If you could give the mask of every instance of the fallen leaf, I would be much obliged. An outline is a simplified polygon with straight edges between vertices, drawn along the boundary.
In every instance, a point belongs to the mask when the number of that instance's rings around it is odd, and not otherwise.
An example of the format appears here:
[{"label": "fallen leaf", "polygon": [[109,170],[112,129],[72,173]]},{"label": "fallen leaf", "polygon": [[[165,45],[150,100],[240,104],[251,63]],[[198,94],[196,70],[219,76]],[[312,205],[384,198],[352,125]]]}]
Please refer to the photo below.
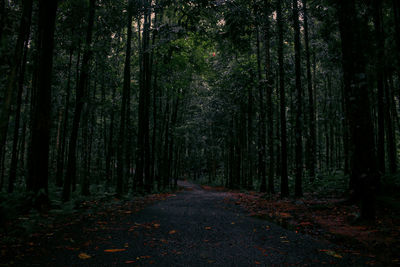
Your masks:
[{"label": "fallen leaf", "polygon": [[257,265],[261,265],[261,262],[255,261],[256,266]]},{"label": "fallen leaf", "polygon": [[127,264],[131,264],[137,262],[133,260],[129,260],[124,262]]},{"label": "fallen leaf", "polygon": [[174,234],[178,231],[174,230],[172,230],[168,232],[170,233],[168,234]]},{"label": "fallen leaf", "polygon": [[325,252],[327,254],[336,258],[341,258],[344,257],[339,254],[331,250],[320,250],[321,252]]},{"label": "fallen leaf", "polygon": [[103,251],[105,252],[109,252],[110,253],[117,252],[126,251],[126,249],[107,249]]},{"label": "fallen leaf", "polygon": [[213,228],[211,227],[205,227],[206,230],[211,230]]},{"label": "fallen leaf", "polygon": [[279,215],[281,216],[279,217],[286,218],[290,218],[293,216],[291,214],[283,212],[282,211]]},{"label": "fallen leaf", "polygon": [[147,259],[151,258],[151,256],[140,256],[141,259]]},{"label": "fallen leaf", "polygon": [[236,222],[231,222],[232,225],[236,224],[234,223]]},{"label": "fallen leaf", "polygon": [[85,253],[81,253],[77,256],[81,259],[87,259],[91,258],[91,256]]},{"label": "fallen leaf", "polygon": [[155,224],[153,225],[155,228],[159,228],[160,226],[160,224]]}]

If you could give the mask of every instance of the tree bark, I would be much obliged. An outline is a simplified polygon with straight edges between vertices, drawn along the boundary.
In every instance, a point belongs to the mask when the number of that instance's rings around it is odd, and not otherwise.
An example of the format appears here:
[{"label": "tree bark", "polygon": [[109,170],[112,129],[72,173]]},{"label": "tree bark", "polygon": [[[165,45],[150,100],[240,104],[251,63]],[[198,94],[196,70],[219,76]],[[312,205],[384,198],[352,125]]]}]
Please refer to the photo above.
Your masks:
[{"label": "tree bark", "polygon": [[307,0],[303,0],[304,27],[304,36],[306,60],[307,76],[307,81],[308,103],[308,114],[309,116],[308,121],[309,131],[307,141],[307,152],[306,156],[307,164],[307,169],[309,177],[311,182],[315,180],[316,158],[316,126],[314,100],[313,81],[312,83],[311,66],[310,52],[309,41],[309,30],[308,17]]},{"label": "tree bark", "polygon": [[373,14],[373,19],[375,28],[376,48],[376,58],[375,62],[376,74],[378,105],[377,109],[378,121],[378,129],[377,148],[378,170],[381,174],[385,174],[385,124],[384,117],[385,119],[384,110],[384,66],[385,62],[384,57],[384,35],[382,21],[382,5],[381,0],[374,0],[371,7]]},{"label": "tree bark", "polygon": [[26,189],[33,192],[36,196],[36,203],[33,204],[41,210],[47,206],[49,201],[48,196],[48,165],[49,147],[51,120],[50,116],[51,110],[51,83],[53,60],[55,21],[57,9],[57,1],[53,0],[44,0],[39,2],[39,26],[38,24],[39,38],[38,48],[39,53],[38,60],[37,85],[32,125],[31,153],[29,158],[31,170],[30,171],[32,186]]},{"label": "tree bark", "polygon": [[287,156],[287,143],[286,110],[285,82],[284,62],[283,45],[284,45],[283,30],[282,0],[277,0],[277,13],[278,35],[278,52],[279,74],[279,85],[280,99],[280,103],[281,139],[281,162],[282,160],[281,169],[281,197],[283,198],[289,196],[288,175]]},{"label": "tree bark", "polygon": [[260,182],[261,182],[260,187],[260,192],[267,192],[266,169],[265,155],[266,149],[266,142],[265,138],[266,134],[266,126],[265,124],[266,116],[264,98],[264,85],[262,81],[261,70],[261,60],[259,30],[257,25],[256,31],[257,37],[257,62],[258,78],[259,100],[260,111],[259,112],[258,143],[258,174]]},{"label": "tree bark", "polygon": [[[392,0],[393,8],[394,19],[395,35],[396,42],[397,48],[397,73],[400,78],[400,4],[398,0]],[[400,92],[399,90],[399,94],[400,96]]]},{"label": "tree bark", "polygon": [[133,1],[129,0],[128,6],[127,27],[127,40],[125,60],[123,90],[121,111],[120,120],[120,125],[118,141],[117,160],[117,183],[116,192],[120,197],[123,192],[123,182],[126,175],[124,171],[125,167],[124,164],[126,164],[124,157],[126,140],[125,139],[125,131],[127,114],[128,106],[128,99],[130,92],[131,72],[130,68],[131,50],[132,28],[132,21]]},{"label": "tree bark", "polygon": [[293,0],[293,18],[295,53],[295,62],[296,84],[296,104],[297,106],[295,124],[295,197],[302,197],[302,186],[303,164],[303,156],[302,135],[303,125],[302,120],[303,93],[301,79],[301,52],[300,33],[299,16],[299,12],[297,0]]},{"label": "tree bark", "polygon": [[396,137],[395,130],[393,124],[393,118],[397,116],[395,112],[397,111],[393,107],[394,103],[392,95],[389,86],[386,81],[386,84],[384,85],[385,91],[385,115],[386,127],[387,149],[387,154],[389,162],[389,169],[391,174],[395,174],[397,171],[397,152]]}]

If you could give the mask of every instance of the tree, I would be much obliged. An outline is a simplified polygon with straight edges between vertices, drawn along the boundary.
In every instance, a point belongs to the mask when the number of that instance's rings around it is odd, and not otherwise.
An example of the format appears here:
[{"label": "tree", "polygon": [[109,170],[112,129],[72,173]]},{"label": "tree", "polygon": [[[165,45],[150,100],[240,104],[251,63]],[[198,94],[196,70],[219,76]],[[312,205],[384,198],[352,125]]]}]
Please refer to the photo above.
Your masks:
[{"label": "tree", "polygon": [[37,86],[33,114],[32,113],[31,153],[29,158],[30,166],[27,189],[35,194],[35,201],[34,205],[39,208],[43,208],[48,205],[48,170],[49,148],[51,120],[50,114],[51,110],[51,83],[53,59],[54,39],[55,22],[57,9],[57,1],[51,0],[44,0],[39,2],[38,45],[38,54]]},{"label": "tree", "polygon": [[289,194],[287,162],[287,146],[286,107],[285,84],[284,58],[283,49],[284,42],[283,35],[283,25],[282,4],[282,0],[277,0],[277,13],[278,35],[278,51],[279,73],[279,85],[280,105],[281,137],[280,135],[281,141],[281,197],[287,197]]},{"label": "tree", "polygon": [[308,126],[309,130],[307,138],[306,149],[307,152],[306,157],[307,168],[309,177],[311,182],[315,180],[316,158],[316,130],[315,111],[314,96],[312,79],[311,68],[311,64],[309,38],[309,32],[308,13],[307,0],[302,1],[303,6],[304,28],[304,32],[305,54],[306,58],[307,80],[308,104]]},{"label": "tree", "polygon": [[300,33],[298,0],[293,0],[293,21],[294,33],[295,55],[295,62],[296,84],[296,104],[297,108],[296,112],[295,131],[295,171],[295,196],[298,197],[302,196],[302,186],[303,164],[303,155],[302,134],[303,122],[302,124],[303,98],[303,93],[301,79],[301,52]]},{"label": "tree", "polygon": [[125,140],[126,131],[125,131],[127,113],[129,112],[127,105],[129,102],[128,98],[130,89],[131,77],[130,69],[131,61],[131,50],[132,28],[132,20],[133,4],[132,0],[129,0],[128,6],[127,19],[127,40],[125,60],[123,90],[121,111],[120,122],[120,128],[118,140],[118,149],[117,153],[118,157],[117,168],[117,186],[116,191],[118,195],[121,195],[123,191],[123,181],[126,176],[125,169],[126,168],[124,159],[125,147],[124,149],[126,143]]}]

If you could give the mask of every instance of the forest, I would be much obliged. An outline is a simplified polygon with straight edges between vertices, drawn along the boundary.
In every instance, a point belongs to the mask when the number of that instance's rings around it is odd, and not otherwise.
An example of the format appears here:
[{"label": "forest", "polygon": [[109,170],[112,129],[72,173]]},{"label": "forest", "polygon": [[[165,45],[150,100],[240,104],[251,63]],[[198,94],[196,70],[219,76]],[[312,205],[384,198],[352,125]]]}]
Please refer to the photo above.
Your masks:
[{"label": "forest", "polygon": [[[151,196],[165,196],[187,188],[187,180],[206,189],[255,194],[276,204],[285,200],[297,203],[310,198],[321,200],[332,194],[344,200],[338,204],[357,209],[353,223],[371,225],[382,221],[382,217],[392,216],[398,222],[400,217],[400,177],[398,169],[400,122],[400,2],[396,0],[99,0],[0,0],[0,103],[0,229],[4,229],[18,217],[37,212],[40,216],[94,199],[103,204],[115,199],[128,201]],[[337,258],[330,249],[329,255]]]}]

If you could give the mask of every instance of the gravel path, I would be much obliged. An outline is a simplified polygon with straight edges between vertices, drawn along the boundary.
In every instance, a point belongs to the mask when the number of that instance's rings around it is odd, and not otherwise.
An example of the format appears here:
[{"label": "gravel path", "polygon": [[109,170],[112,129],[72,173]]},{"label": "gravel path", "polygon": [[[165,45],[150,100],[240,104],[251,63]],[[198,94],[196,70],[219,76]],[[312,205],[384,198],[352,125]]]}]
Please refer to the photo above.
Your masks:
[{"label": "gravel path", "polygon": [[24,264],[32,266],[172,266],[320,266],[328,265],[345,266],[363,266],[364,260],[351,255],[336,254],[337,248],[325,241],[316,240],[308,236],[289,231],[275,224],[260,219],[249,217],[246,212],[229,200],[229,193],[208,191],[202,190],[199,186],[186,182],[179,182],[185,188],[183,192],[148,207],[138,213],[131,214],[120,219],[114,218],[104,222],[102,228],[97,221],[95,231],[91,231],[94,222],[82,222],[82,227],[74,230],[78,231],[73,242],[82,244],[84,240],[89,240],[84,247],[79,249],[68,249],[55,243],[53,251],[45,257],[37,258]]}]

